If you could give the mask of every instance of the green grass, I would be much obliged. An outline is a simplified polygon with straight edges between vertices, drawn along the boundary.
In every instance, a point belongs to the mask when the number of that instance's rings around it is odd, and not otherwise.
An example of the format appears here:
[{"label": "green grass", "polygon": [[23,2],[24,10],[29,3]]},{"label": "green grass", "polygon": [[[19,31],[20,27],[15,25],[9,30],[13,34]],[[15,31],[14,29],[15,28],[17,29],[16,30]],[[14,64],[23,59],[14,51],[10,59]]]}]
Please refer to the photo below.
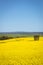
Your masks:
[{"label": "green grass", "polygon": [[[22,33],[20,34],[16,33],[18,34],[14,34],[8,33],[10,34],[6,33],[8,34],[4,33],[6,34],[0,33],[0,37],[5,36],[12,37],[16,37],[14,38],[19,37],[33,37],[35,35],[33,34],[24,34]],[[43,36],[43,35],[39,34],[36,35],[42,36]]]}]

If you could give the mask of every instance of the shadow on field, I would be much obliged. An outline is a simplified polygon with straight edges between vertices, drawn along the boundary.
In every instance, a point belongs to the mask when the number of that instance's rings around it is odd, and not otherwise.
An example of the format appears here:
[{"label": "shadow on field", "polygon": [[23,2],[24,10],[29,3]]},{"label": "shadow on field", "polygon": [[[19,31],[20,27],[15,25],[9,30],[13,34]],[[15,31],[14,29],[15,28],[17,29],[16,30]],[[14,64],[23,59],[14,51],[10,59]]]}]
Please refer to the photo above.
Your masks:
[{"label": "shadow on field", "polygon": [[7,42],[5,42],[0,42],[0,44],[3,44]]}]

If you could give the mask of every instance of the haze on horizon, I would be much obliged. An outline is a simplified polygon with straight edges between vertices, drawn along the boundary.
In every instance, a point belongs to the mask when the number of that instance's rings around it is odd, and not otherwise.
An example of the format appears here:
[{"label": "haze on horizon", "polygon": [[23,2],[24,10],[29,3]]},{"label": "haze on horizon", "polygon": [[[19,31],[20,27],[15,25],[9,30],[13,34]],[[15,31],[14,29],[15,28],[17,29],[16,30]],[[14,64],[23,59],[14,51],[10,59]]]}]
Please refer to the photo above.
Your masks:
[{"label": "haze on horizon", "polygon": [[0,0],[0,32],[43,32],[43,0]]}]

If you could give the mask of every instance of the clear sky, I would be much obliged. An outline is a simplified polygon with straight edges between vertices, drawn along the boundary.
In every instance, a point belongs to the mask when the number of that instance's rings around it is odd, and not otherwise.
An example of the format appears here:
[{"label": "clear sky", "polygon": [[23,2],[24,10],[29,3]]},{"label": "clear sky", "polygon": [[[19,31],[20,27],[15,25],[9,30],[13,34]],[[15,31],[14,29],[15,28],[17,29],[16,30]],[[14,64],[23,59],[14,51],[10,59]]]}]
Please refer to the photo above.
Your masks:
[{"label": "clear sky", "polygon": [[0,32],[18,32],[16,31],[22,32],[20,31],[27,32],[43,32],[43,0],[0,0]]}]

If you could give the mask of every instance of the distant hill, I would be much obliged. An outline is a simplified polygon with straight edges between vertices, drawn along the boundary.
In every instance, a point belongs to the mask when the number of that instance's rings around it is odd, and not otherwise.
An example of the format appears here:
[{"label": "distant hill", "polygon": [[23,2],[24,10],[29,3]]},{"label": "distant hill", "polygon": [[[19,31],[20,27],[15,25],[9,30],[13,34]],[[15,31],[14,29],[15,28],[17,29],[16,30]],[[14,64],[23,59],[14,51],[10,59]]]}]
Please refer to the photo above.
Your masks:
[{"label": "distant hill", "polygon": [[0,34],[39,34],[43,35],[43,32],[1,32]]},{"label": "distant hill", "polygon": [[38,35],[43,36],[43,32],[2,32],[1,31],[0,36],[7,36],[5,35],[9,36],[14,37],[20,36],[19,37],[23,36],[21,37],[27,36],[31,36]]}]

